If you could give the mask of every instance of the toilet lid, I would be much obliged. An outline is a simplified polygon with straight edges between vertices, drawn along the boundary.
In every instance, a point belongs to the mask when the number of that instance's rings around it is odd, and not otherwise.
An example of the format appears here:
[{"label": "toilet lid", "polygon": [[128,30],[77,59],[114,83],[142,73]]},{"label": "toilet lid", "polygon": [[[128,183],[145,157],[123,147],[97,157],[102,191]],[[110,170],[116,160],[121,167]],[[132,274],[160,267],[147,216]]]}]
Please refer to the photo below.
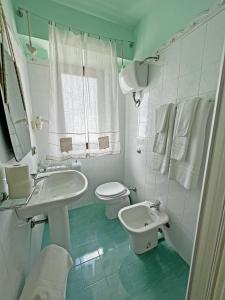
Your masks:
[{"label": "toilet lid", "polygon": [[96,192],[98,194],[104,197],[116,196],[119,195],[123,194],[126,190],[126,187],[120,183],[118,182],[110,182],[101,185],[97,187]]}]

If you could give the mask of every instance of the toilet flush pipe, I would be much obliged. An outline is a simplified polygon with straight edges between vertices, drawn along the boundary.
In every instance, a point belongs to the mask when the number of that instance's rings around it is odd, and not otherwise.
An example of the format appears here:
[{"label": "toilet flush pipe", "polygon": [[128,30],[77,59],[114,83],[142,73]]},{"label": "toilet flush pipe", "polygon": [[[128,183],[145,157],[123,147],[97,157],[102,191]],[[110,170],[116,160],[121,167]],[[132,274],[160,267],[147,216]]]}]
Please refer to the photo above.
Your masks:
[{"label": "toilet flush pipe", "polygon": [[[135,187],[133,187],[129,186],[128,189],[130,191],[132,191],[136,193],[137,192],[137,188]],[[132,202],[132,200],[131,195],[128,196],[130,201],[130,205],[134,204]]]},{"label": "toilet flush pipe", "polygon": [[130,191],[137,192],[137,188],[135,187],[133,187],[129,186],[128,189]]}]

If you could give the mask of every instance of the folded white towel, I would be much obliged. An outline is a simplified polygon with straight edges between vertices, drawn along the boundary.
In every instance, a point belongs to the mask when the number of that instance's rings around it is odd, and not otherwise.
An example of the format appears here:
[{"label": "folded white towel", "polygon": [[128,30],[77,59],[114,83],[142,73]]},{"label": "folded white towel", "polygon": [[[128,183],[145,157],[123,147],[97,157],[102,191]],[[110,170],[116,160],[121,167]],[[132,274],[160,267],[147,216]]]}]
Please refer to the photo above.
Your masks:
[{"label": "folded white towel", "polygon": [[160,171],[161,174],[167,174],[169,170],[169,166],[171,150],[173,134],[175,120],[176,112],[176,105],[171,103],[169,104],[168,105],[168,128],[167,139],[165,153],[166,154],[162,155],[157,153],[153,153],[152,162],[152,169],[155,170]]},{"label": "folded white towel", "polygon": [[167,116],[168,116],[169,104],[165,104],[156,109],[156,120],[155,118],[156,131],[157,133],[162,132],[164,132],[166,130]]},{"label": "folded white towel", "polygon": [[164,104],[157,108],[155,114],[155,135],[153,147],[153,152],[161,154],[164,154],[165,152],[167,138],[168,128],[169,105],[170,104]]},{"label": "folded white towel", "polygon": [[52,244],[42,250],[29,275],[26,280],[24,288],[20,297],[20,300],[61,300],[65,299],[66,291],[67,276],[69,271],[73,264],[72,258],[67,251],[63,248],[59,246]]},{"label": "folded white towel", "polygon": [[185,161],[180,161],[173,159],[170,160],[169,177],[170,179],[174,179],[187,189],[191,189],[197,186],[199,177],[204,147],[206,129],[211,103],[209,100],[201,99],[198,103],[196,112],[190,136],[189,145]]},{"label": "folded white towel", "polygon": [[172,144],[171,157],[172,158],[178,160],[185,160],[187,152],[189,142],[189,138],[191,133],[194,117],[195,118],[196,109],[200,98],[194,98],[192,99],[179,104],[177,107],[177,111],[174,130],[174,135]]}]

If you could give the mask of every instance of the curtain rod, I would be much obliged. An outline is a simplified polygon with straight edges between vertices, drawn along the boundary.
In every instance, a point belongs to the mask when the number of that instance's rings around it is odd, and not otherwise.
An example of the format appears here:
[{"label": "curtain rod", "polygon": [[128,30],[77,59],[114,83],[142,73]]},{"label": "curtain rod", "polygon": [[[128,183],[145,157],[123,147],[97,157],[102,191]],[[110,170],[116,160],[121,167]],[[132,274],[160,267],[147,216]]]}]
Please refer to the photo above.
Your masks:
[{"label": "curtain rod", "polygon": [[128,43],[130,48],[132,48],[134,45],[134,41],[127,40],[123,40],[114,38],[111,38],[106,36],[93,33],[81,30],[81,29],[71,26],[67,24],[64,24],[59,22],[53,21],[41,16],[26,9],[21,7],[19,7],[16,12],[16,15],[21,18],[23,18],[24,14],[24,12],[28,12],[29,14],[34,16],[49,23],[54,22],[57,26],[57,24],[62,26],[64,27],[68,27],[69,30],[73,29],[82,33],[86,33],[93,36],[97,36],[99,38],[105,38],[107,39],[116,41],[124,43],[122,42],[124,42]]}]

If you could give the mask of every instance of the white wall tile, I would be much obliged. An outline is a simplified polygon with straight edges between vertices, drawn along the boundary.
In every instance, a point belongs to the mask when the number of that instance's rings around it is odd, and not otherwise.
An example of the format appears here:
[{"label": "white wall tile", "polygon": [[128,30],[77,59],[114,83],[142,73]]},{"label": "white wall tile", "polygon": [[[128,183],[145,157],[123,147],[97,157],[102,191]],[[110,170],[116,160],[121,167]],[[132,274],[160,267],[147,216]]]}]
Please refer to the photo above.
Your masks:
[{"label": "white wall tile", "polygon": [[207,24],[207,28],[205,46],[203,60],[203,65],[207,65],[211,63],[221,59],[221,55],[225,40],[225,33],[224,35],[225,29],[225,9],[224,11],[220,13],[215,17],[210,20]]},{"label": "white wall tile", "polygon": [[165,56],[164,75],[164,81],[170,80],[175,78],[179,76],[178,75],[180,71],[180,67],[181,49],[181,41],[179,40],[171,44],[171,45],[166,51],[164,54]]},{"label": "white wall tile", "polygon": [[30,88],[32,92],[38,92],[42,93],[44,92],[48,94],[49,92],[49,88],[50,80],[49,75],[50,77],[49,71],[49,67],[47,63],[46,62],[36,61],[28,61],[29,70]]},{"label": "white wall tile", "polygon": [[174,102],[176,101],[178,93],[178,77],[174,77],[176,78],[165,80],[164,80],[162,96],[162,101],[163,103]]},{"label": "white wall tile", "polygon": [[187,194],[187,198],[185,201],[184,207],[183,218],[182,222],[184,227],[189,234],[189,235],[193,240],[196,228],[197,219],[199,206],[200,200],[200,195],[201,191],[200,188],[199,188],[192,191],[189,191]]},{"label": "white wall tile", "polygon": [[[165,229],[167,239],[171,242],[178,252],[186,261],[190,262],[191,255],[195,231],[200,197],[200,191],[205,161],[207,142],[205,144],[205,148],[198,188],[192,191],[188,191],[174,181],[170,180],[165,176],[159,174],[151,169],[151,157],[155,128],[155,108],[164,103],[172,102],[176,103],[198,96],[209,97],[214,98],[219,71],[219,66],[223,40],[225,36],[225,10],[208,21],[208,23],[200,26],[187,35],[173,43],[165,50],[164,50],[158,63],[150,66],[150,82],[149,86],[145,91],[149,95],[140,111],[135,108],[132,102],[126,102],[126,127],[125,166],[125,182],[143,189],[142,180],[145,180],[144,197],[142,192],[138,193],[134,197],[135,202],[139,201],[160,199],[164,204],[170,219],[170,229]],[[140,157],[136,153],[135,131],[140,124],[140,130],[144,136],[145,144]],[[210,122],[208,123],[207,137],[209,136],[210,128]]]},{"label": "white wall tile", "polygon": [[201,77],[200,81],[199,94],[202,94],[207,93],[207,92],[216,90],[218,79],[220,63],[220,60],[218,60],[210,64],[204,65],[202,69]]},{"label": "white wall tile", "polygon": [[166,206],[169,214],[174,214],[179,221],[182,222],[185,204],[186,198],[187,200],[186,191],[180,184],[173,180],[170,180],[169,184],[168,193],[168,197]]},{"label": "white wall tile", "polygon": [[167,176],[162,175],[157,172],[156,174],[155,189],[155,199],[160,200],[161,204],[162,202],[163,206],[165,206],[167,205],[168,197],[169,181]]},{"label": "white wall tile", "polygon": [[151,88],[156,87],[160,88],[160,87],[162,84],[162,82],[164,74],[164,70],[162,66],[161,62],[159,63],[150,64],[149,69],[149,78],[150,86]]},{"label": "white wall tile", "polygon": [[[5,254],[3,248],[2,250],[2,245],[0,242],[0,267],[1,271],[0,276],[0,287],[1,295],[2,299],[7,300],[11,300],[13,299],[12,295],[13,293],[12,288],[9,283],[9,278],[10,278],[8,270],[7,262],[5,259]],[[15,297],[14,299],[16,299]]]},{"label": "white wall tile", "polygon": [[186,74],[187,73],[193,72],[193,70],[198,70],[201,66],[202,62],[203,52],[205,44],[206,29],[206,25],[203,25],[198,28],[183,38],[181,42],[181,55],[180,72],[180,76],[182,76]]},{"label": "white wall tile", "polygon": [[198,95],[199,86],[201,71],[200,73],[200,69],[197,69],[197,70],[190,72],[184,75],[179,77],[178,97],[180,99],[181,99],[189,97],[193,97],[197,95]]}]

